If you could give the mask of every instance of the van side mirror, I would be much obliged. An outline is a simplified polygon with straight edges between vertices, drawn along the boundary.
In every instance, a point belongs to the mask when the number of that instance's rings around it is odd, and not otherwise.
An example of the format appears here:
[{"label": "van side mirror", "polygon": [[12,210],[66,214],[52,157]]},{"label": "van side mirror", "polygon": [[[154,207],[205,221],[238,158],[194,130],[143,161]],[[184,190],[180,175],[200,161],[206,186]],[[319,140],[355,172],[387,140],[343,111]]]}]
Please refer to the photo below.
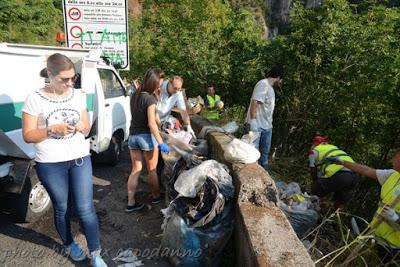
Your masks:
[{"label": "van side mirror", "polygon": [[134,94],[137,90],[137,89],[134,83],[130,83],[132,84],[128,84],[130,85],[126,87],[127,89],[127,95],[130,96]]},{"label": "van side mirror", "polygon": [[81,87],[81,75],[80,73],[76,73],[75,81],[74,86],[75,89],[80,89]]}]

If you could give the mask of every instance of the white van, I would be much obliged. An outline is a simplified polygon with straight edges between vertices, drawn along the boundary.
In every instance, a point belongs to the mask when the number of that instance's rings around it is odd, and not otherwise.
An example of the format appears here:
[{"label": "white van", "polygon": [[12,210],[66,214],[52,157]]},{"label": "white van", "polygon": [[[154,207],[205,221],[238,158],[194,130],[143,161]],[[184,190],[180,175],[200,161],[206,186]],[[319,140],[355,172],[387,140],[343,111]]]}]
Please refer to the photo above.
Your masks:
[{"label": "white van", "polygon": [[101,51],[92,51],[80,49],[72,49],[60,47],[54,47],[0,43],[0,196],[7,196],[11,205],[11,209],[18,219],[26,221],[34,221],[49,208],[50,202],[47,193],[38,181],[33,166],[33,160],[35,152],[32,144],[25,143],[22,137],[21,127],[22,109],[24,101],[29,93],[46,85],[46,79],[40,77],[39,72],[45,67],[47,57],[55,53],[60,53],[69,57],[74,63],[80,78],[76,90],[84,90],[87,95],[87,104],[91,126],[91,130],[86,139],[90,144],[92,154],[105,156],[111,165],[115,165],[118,161],[122,147],[122,142],[128,138],[131,115],[130,110],[130,96],[123,82],[115,68],[109,65],[100,57]]}]

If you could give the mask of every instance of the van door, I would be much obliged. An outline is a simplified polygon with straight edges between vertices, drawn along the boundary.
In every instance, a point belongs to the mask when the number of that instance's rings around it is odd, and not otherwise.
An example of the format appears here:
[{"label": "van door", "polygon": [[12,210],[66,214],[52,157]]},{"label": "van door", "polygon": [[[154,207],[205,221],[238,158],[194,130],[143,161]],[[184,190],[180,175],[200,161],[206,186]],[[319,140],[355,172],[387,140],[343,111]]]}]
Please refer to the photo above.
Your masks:
[{"label": "van door", "polygon": [[122,82],[119,76],[113,69],[103,68],[98,68],[99,77],[104,97],[104,106],[100,109],[99,107],[98,122],[98,152],[103,152],[108,149],[108,147],[113,136],[118,131],[118,137],[122,140],[126,140],[129,134],[129,129],[131,117],[130,110],[130,99]]}]

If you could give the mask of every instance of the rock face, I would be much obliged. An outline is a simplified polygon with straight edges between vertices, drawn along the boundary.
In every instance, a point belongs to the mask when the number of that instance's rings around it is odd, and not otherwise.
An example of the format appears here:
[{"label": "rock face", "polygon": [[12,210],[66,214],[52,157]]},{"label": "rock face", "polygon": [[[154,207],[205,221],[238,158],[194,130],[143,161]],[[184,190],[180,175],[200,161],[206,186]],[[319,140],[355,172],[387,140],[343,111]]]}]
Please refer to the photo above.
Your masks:
[{"label": "rock face", "polygon": [[[280,32],[284,32],[288,28],[289,22],[290,9],[293,3],[293,0],[265,0],[264,3],[266,7],[266,15],[265,15],[267,23],[266,27],[269,31],[265,34],[270,38],[272,38]],[[307,8],[314,8],[320,6],[322,0],[303,0],[302,3]]]},{"label": "rock face", "polygon": [[[247,6],[254,12],[254,16],[255,20],[263,26],[266,38],[272,38],[279,33],[285,32],[288,28],[289,24],[289,20],[290,10],[293,4],[293,0],[264,0],[259,2],[257,1],[255,2],[243,0],[230,0],[231,4],[235,7],[242,6]],[[128,0],[128,4],[129,14],[136,17],[141,15],[143,7],[144,0]],[[317,7],[321,5],[322,0],[302,0],[302,2],[306,8],[313,8]],[[400,0],[391,0],[394,1],[400,1]]]}]

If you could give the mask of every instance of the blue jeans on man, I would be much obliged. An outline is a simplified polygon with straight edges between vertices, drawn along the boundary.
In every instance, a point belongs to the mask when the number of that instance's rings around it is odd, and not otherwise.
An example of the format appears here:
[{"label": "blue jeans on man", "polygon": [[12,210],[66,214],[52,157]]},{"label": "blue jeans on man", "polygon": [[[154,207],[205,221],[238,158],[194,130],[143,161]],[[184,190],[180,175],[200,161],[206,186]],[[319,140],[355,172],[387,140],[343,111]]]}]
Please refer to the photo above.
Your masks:
[{"label": "blue jeans on man", "polygon": [[70,245],[73,241],[71,230],[71,224],[70,220],[72,204],[74,205],[77,214],[80,220],[88,245],[89,251],[92,252],[100,249],[99,228],[97,217],[94,206],[93,201],[92,165],[91,164],[90,155],[82,158],[62,162],[48,163],[36,162],[36,169],[39,179],[49,194],[52,201],[54,212],[54,222],[57,230],[65,246]]},{"label": "blue jeans on man", "polygon": [[255,147],[259,150],[261,155],[259,160],[259,164],[266,170],[268,170],[268,158],[271,145],[272,133],[272,128],[266,130],[261,128],[258,129],[259,135],[257,138],[254,142]]}]

